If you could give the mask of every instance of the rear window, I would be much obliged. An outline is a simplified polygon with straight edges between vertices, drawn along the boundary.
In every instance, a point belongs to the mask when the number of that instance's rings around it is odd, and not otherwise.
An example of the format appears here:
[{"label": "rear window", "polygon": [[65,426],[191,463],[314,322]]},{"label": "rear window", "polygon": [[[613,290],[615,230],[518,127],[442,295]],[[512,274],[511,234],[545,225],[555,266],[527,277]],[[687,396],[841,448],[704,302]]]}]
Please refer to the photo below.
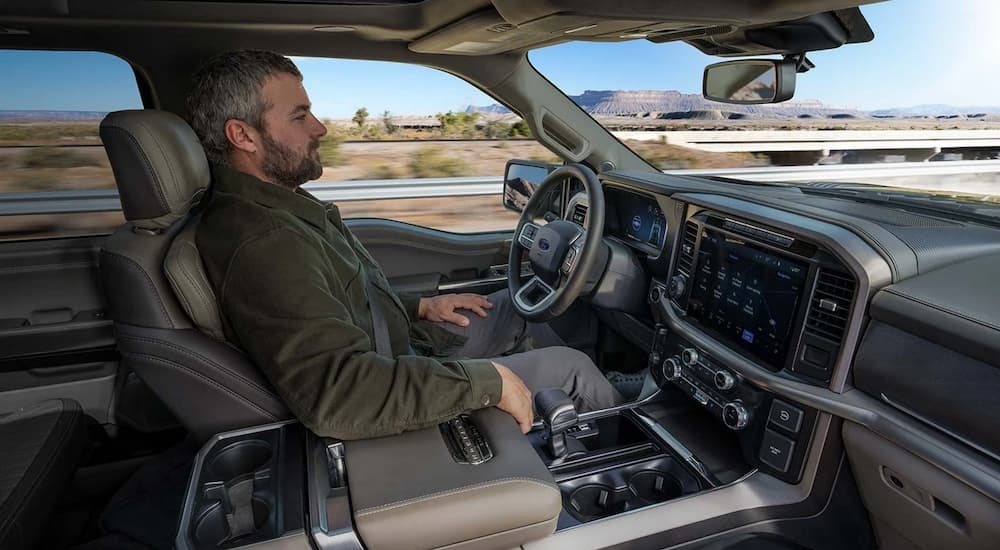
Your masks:
[{"label": "rear window", "polygon": [[3,92],[0,96],[0,240],[107,233],[123,222],[119,212],[95,214],[65,212],[58,199],[65,192],[99,195],[114,188],[114,179],[98,133],[99,123],[109,111],[143,108],[133,70],[128,63],[112,55],[96,52],[0,50],[0,62],[4,75]]}]

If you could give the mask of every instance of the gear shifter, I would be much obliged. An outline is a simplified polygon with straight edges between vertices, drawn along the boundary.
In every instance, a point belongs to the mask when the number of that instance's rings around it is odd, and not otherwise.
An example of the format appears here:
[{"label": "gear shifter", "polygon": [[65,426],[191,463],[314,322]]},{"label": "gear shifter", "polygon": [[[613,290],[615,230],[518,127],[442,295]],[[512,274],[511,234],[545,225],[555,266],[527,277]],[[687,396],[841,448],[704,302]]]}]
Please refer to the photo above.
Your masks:
[{"label": "gear shifter", "polygon": [[541,415],[545,428],[547,443],[546,448],[555,464],[586,453],[585,447],[575,437],[567,436],[566,431],[577,425],[579,418],[573,402],[562,389],[546,389],[537,392],[534,399],[536,411]]}]

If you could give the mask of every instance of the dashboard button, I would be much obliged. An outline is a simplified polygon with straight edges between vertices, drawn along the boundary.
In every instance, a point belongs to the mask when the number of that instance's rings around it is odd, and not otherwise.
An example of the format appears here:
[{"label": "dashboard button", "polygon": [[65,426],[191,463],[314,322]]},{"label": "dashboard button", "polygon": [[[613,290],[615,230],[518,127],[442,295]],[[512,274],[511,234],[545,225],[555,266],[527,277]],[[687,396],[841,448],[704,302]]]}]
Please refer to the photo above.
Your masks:
[{"label": "dashboard button", "polygon": [[772,403],[770,410],[769,417],[770,423],[774,424],[793,433],[798,433],[801,427],[803,416],[803,411],[779,400],[775,399]]},{"label": "dashboard button", "polygon": [[697,350],[693,348],[686,348],[681,352],[681,357],[684,364],[689,366],[693,365],[697,363],[699,358],[699,354]]},{"label": "dashboard button", "polygon": [[723,406],[722,413],[722,419],[726,426],[733,430],[740,430],[746,427],[749,423],[749,413],[743,405],[739,402],[730,402]]},{"label": "dashboard button", "polygon": [[717,389],[724,391],[727,391],[733,388],[736,384],[736,379],[732,374],[725,370],[720,370],[714,373],[714,383]]},{"label": "dashboard button", "polygon": [[662,374],[665,379],[669,381],[674,381],[681,377],[683,371],[680,362],[674,356],[665,360],[662,365]]},{"label": "dashboard button", "polygon": [[788,472],[795,446],[795,442],[769,429],[765,429],[765,431],[758,457],[763,463],[768,465],[783,473]]}]

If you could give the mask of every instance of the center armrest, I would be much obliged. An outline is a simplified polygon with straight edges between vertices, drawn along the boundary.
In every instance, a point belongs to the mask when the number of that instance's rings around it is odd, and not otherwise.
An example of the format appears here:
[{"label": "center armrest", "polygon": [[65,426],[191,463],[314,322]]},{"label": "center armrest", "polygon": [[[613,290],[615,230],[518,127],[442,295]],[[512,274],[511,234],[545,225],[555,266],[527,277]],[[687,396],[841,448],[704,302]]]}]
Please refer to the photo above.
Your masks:
[{"label": "center armrest", "polygon": [[511,417],[502,411],[491,408],[472,413],[470,417],[492,452],[492,458],[480,464],[459,463],[443,431],[437,427],[383,438],[345,442],[346,469],[356,529],[367,547],[376,550],[383,548],[436,548],[449,545],[472,546],[479,548],[510,548],[551,534],[555,529],[562,505],[560,492],[551,474]]}]

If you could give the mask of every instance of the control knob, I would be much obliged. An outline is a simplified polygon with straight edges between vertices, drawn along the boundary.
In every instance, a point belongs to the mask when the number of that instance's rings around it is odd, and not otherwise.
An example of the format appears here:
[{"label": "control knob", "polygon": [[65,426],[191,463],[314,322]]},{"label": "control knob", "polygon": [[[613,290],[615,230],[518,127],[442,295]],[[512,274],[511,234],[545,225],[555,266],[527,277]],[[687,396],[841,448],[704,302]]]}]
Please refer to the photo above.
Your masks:
[{"label": "control knob", "polygon": [[661,296],[661,291],[659,286],[654,286],[650,289],[650,293],[649,297],[650,301],[654,303],[658,302]]},{"label": "control knob", "polygon": [[681,357],[684,364],[690,366],[696,365],[699,359],[699,355],[698,351],[694,348],[686,348],[681,352]]},{"label": "control knob", "polygon": [[682,367],[680,361],[675,357],[670,357],[663,362],[662,367],[662,373],[664,378],[669,381],[674,381],[681,377],[682,371]]},{"label": "control knob", "polygon": [[714,383],[717,389],[723,391],[727,391],[736,386],[736,378],[729,372],[725,370],[718,370],[714,376]]},{"label": "control knob", "polygon": [[686,286],[686,278],[680,275],[676,275],[670,279],[668,286],[668,293],[671,298],[678,299],[684,294]]},{"label": "control knob", "polygon": [[727,427],[733,430],[740,430],[746,427],[749,423],[749,413],[741,402],[728,402],[723,408],[722,418]]}]

